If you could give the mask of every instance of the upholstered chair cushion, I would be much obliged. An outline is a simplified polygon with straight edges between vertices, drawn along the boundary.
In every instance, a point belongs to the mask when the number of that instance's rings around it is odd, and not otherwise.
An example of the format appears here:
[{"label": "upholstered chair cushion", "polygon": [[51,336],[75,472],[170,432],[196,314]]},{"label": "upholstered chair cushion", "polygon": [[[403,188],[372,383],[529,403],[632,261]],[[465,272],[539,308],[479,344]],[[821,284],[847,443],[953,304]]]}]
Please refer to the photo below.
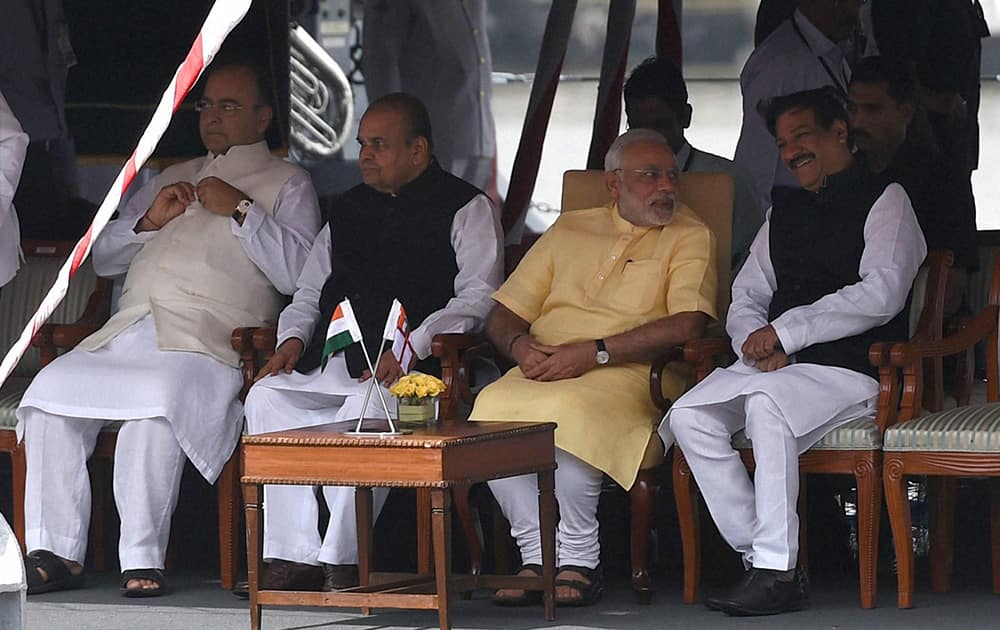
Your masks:
[{"label": "upholstered chair cushion", "polygon": [[887,430],[884,439],[884,451],[941,451],[995,453],[1000,452],[1000,402],[981,405],[960,407],[920,417],[893,427]]},{"label": "upholstered chair cushion", "polygon": [[[873,417],[864,417],[849,421],[825,435],[811,450],[876,450],[881,446],[881,441],[877,425]],[[733,447],[738,449],[751,448],[752,444],[742,429],[733,436],[732,443]]]}]

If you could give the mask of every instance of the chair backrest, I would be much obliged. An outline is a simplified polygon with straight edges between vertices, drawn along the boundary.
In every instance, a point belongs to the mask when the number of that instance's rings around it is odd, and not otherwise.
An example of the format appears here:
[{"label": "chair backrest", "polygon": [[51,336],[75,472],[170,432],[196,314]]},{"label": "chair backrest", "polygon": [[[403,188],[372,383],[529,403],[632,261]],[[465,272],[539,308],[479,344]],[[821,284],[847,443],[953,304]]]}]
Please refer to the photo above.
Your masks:
[{"label": "chair backrest", "polygon": [[[717,300],[718,314],[720,321],[724,320],[731,298],[731,246],[734,187],[733,177],[725,173],[694,173],[686,172],[681,174],[679,196],[680,201],[695,211],[715,234],[717,243],[716,260],[719,290]],[[604,170],[570,170],[563,173],[562,212],[605,205],[612,200],[606,185]]]},{"label": "chair backrest", "polygon": [[[53,284],[59,270],[72,249],[74,243],[59,241],[24,241],[22,245],[25,256],[25,261],[13,280],[0,290],[0,350],[4,355],[11,348]],[[84,311],[89,297],[96,287],[97,278],[89,258],[79,269],[71,281],[67,295],[48,320],[54,323],[71,323],[76,321]],[[30,347],[16,367],[13,376],[26,377],[34,376],[41,368],[38,348]]]}]

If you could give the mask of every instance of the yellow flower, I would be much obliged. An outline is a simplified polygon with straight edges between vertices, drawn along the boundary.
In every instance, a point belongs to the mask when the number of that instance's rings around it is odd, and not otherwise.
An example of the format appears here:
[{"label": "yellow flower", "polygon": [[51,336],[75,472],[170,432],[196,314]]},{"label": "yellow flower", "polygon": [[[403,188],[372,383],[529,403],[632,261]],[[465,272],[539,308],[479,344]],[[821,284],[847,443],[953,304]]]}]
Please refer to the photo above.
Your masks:
[{"label": "yellow flower", "polygon": [[420,398],[438,396],[445,390],[444,384],[441,380],[433,376],[415,372],[404,376],[390,387],[390,393],[395,396],[401,398]]}]

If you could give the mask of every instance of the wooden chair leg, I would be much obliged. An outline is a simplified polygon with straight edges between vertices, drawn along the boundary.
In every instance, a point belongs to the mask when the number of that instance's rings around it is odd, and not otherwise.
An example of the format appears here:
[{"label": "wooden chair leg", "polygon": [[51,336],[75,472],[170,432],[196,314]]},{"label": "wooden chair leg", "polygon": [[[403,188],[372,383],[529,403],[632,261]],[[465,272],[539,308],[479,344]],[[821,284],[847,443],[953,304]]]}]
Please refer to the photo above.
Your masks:
[{"label": "wooden chair leg", "polygon": [[854,472],[857,485],[857,507],[859,570],[859,584],[861,607],[867,609],[874,608],[876,604],[877,584],[878,544],[880,519],[880,509],[882,502],[882,488],[880,476],[880,453],[873,451],[855,461]]},{"label": "wooden chair leg", "polygon": [[807,514],[808,498],[807,481],[808,477],[806,473],[800,471],[799,476],[799,492],[797,502],[797,510],[799,518],[799,533],[798,537],[799,545],[799,549],[797,559],[797,563],[802,572],[808,576],[809,570],[808,535],[808,525]]},{"label": "wooden chair leg", "polygon": [[954,508],[957,479],[951,477],[929,476],[928,483],[929,530],[932,582],[932,590],[938,594],[950,591],[950,582],[953,570]]},{"label": "wooden chair leg", "polygon": [[490,493],[492,520],[492,527],[494,542],[494,550],[495,573],[502,575],[514,573],[514,563],[512,550],[517,546],[510,533],[510,525],[492,494]]},{"label": "wooden chair leg", "polygon": [[894,543],[897,565],[898,595],[898,608],[912,608],[915,576],[914,553],[912,544],[911,521],[906,489],[906,480],[903,474],[903,463],[890,454],[885,458],[883,466],[883,475],[885,496]]},{"label": "wooden chair leg", "polygon": [[1000,479],[993,477],[990,481],[991,507],[991,549],[993,584],[993,590],[994,594],[1000,594]]},{"label": "wooden chair leg", "polygon": [[111,557],[112,547],[109,543],[112,535],[109,516],[113,505],[112,492],[112,461],[101,457],[95,457],[90,460],[88,466],[90,470],[92,501],[91,517],[89,538],[91,563],[95,570],[100,572],[109,570],[114,563]]},{"label": "wooden chair leg", "polygon": [[13,529],[23,554],[27,553],[25,538],[25,499],[26,465],[24,446],[23,442],[17,444],[11,453],[12,469],[12,478],[13,512],[14,518]]},{"label": "wooden chair leg", "polygon": [[239,559],[237,548],[241,535],[242,497],[240,479],[240,463],[239,446],[225,465],[217,481],[218,507],[219,543],[221,588],[229,591],[234,588],[239,567]]},{"label": "wooden chair leg", "polygon": [[471,486],[457,486],[452,489],[454,510],[457,514],[468,548],[470,559],[470,571],[474,576],[482,573],[482,556],[483,546],[476,525],[476,514],[472,508],[470,499],[471,491]]},{"label": "wooden chair leg", "polygon": [[680,449],[675,447],[674,452],[673,477],[674,494],[678,517],[682,546],[684,568],[683,601],[689,604],[698,602],[698,592],[700,581],[700,546],[699,517],[692,474]]},{"label": "wooden chair leg", "polygon": [[649,542],[652,534],[653,512],[659,488],[655,469],[641,469],[629,493],[631,505],[631,563],[632,569],[631,584],[639,603],[643,605],[649,605],[654,591],[648,569]]}]

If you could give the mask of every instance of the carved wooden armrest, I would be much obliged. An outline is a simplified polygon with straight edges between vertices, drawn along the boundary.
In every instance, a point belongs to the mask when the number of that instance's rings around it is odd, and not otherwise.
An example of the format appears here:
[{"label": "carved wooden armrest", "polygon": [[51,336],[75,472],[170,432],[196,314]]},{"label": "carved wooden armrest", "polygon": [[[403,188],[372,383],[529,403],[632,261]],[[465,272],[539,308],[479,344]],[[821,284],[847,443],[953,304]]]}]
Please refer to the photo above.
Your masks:
[{"label": "carved wooden armrest", "polygon": [[659,409],[665,413],[673,403],[673,401],[663,396],[662,379],[663,370],[670,363],[684,360],[684,351],[682,346],[674,346],[665,353],[653,360],[650,368],[649,381],[649,390],[652,402]]},{"label": "carved wooden armrest", "polygon": [[471,368],[476,359],[483,357],[490,357],[493,353],[492,348],[483,334],[447,333],[433,336],[430,352],[440,361],[445,390],[439,398],[440,419],[445,420],[452,420],[457,418],[458,405],[461,400],[472,405],[473,397],[469,384]]},{"label": "carved wooden armrest", "polygon": [[276,327],[241,327],[233,330],[231,337],[231,344],[234,350],[239,353],[244,384],[241,391],[241,399],[245,397],[253,383],[257,372],[274,353],[276,336]]},{"label": "carved wooden armrest", "polygon": [[699,383],[718,365],[718,359],[722,357],[728,358],[730,363],[735,360],[731,346],[731,339],[727,336],[719,337],[706,337],[688,341],[684,347],[684,360],[694,365],[696,372],[696,378]]},{"label": "carved wooden armrest", "polygon": [[41,365],[46,365],[56,357],[59,349],[71,349],[106,323],[110,316],[111,293],[112,281],[98,277],[96,287],[89,297],[84,311],[76,322],[65,324],[43,324],[32,339],[31,344],[39,349]]}]

